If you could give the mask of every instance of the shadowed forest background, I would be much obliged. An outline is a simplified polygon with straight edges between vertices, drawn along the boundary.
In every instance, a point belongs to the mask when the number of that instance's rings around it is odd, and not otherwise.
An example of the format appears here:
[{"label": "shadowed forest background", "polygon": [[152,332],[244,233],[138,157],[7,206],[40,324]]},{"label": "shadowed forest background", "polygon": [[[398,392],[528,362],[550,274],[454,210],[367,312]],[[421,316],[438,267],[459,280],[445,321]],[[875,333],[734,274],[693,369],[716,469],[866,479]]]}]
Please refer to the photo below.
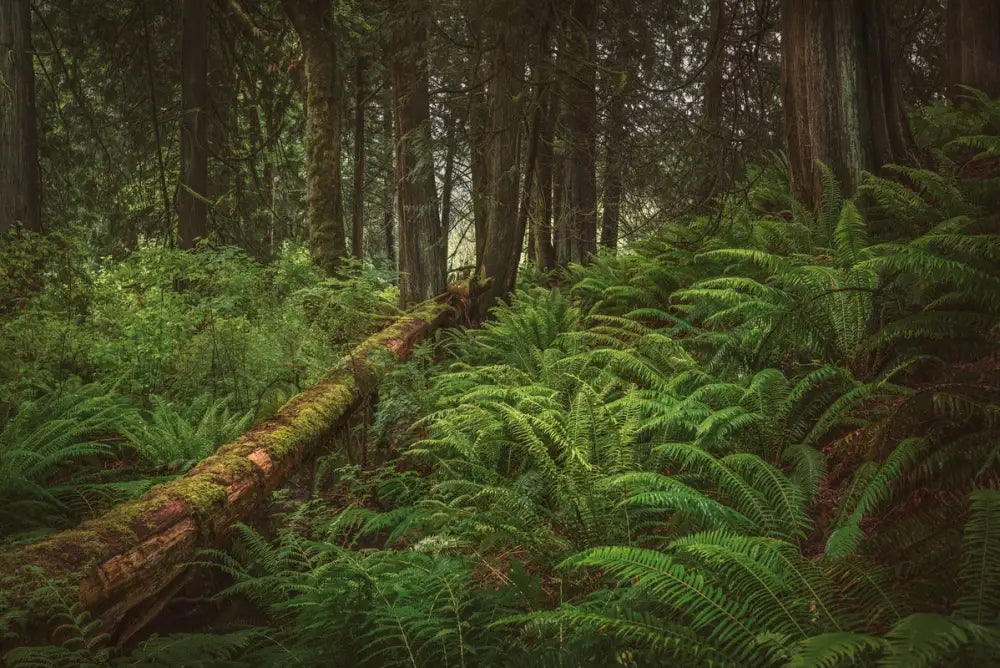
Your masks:
[{"label": "shadowed forest background", "polygon": [[1000,0],[0,0],[0,666],[991,666],[1000,662]]}]

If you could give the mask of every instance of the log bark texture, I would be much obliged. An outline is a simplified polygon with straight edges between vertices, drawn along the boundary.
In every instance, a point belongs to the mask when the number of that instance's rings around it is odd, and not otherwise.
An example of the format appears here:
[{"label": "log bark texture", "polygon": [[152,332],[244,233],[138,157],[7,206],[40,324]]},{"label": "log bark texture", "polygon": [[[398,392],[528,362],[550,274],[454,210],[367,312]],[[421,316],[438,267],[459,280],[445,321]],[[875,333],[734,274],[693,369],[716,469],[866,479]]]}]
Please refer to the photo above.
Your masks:
[{"label": "log bark texture", "polygon": [[0,629],[11,626],[24,642],[52,642],[51,632],[62,622],[53,618],[52,593],[71,604],[75,602],[101,622],[104,630],[117,642],[122,644],[149,622],[189,575],[189,565],[199,548],[216,544],[226,538],[233,523],[248,519],[303,459],[310,449],[340,427],[394,362],[407,359],[415,346],[452,318],[453,308],[441,303],[429,303],[364,341],[318,384],[291,399],[272,417],[233,442],[223,445],[184,476],[155,487],[138,500],[121,504],[99,517],[33,543],[9,547],[0,552]]}]

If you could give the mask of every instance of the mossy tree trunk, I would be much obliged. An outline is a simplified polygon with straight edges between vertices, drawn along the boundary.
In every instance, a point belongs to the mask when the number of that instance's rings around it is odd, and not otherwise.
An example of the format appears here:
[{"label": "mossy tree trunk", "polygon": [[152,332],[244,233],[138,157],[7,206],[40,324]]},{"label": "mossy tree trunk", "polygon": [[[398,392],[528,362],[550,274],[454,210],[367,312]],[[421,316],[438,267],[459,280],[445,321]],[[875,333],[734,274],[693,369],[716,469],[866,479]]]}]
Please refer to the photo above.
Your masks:
[{"label": "mossy tree trunk", "polygon": [[18,224],[31,231],[41,232],[41,187],[38,157],[38,132],[35,99],[35,84],[31,30],[30,4],[28,0],[0,0],[0,233]]},{"label": "mossy tree trunk", "polygon": [[901,95],[890,64],[885,11],[881,0],[784,0],[782,4],[782,87],[787,149],[793,192],[798,199],[809,206],[816,206],[822,195],[821,177],[815,163],[820,160],[831,168],[846,194],[854,193],[864,170],[873,171],[888,163],[910,161],[913,154],[913,143]]},{"label": "mossy tree trunk", "polygon": [[329,273],[333,273],[346,253],[342,196],[342,176],[341,172],[343,79],[339,70],[337,40],[330,0],[282,0],[285,11],[299,36],[305,65],[306,91],[306,205],[311,253],[316,263]]}]

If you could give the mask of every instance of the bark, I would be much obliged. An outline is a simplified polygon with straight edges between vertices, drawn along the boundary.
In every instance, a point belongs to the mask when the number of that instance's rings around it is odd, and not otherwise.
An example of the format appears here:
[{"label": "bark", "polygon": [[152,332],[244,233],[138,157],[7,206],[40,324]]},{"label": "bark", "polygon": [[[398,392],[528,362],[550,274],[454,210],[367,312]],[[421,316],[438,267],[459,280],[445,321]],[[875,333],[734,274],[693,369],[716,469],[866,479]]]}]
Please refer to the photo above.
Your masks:
[{"label": "bark", "polygon": [[396,18],[392,27],[392,56],[391,77],[396,125],[396,155],[400,226],[399,268],[401,275],[400,295],[403,305],[414,304],[442,294],[446,289],[447,235],[441,226],[436,191],[430,120],[425,21],[430,9],[420,0],[410,0],[409,7]]},{"label": "bark", "polygon": [[912,160],[913,144],[901,96],[890,65],[884,8],[879,0],[784,0],[782,7],[782,87],[787,149],[789,158],[793,194],[808,206],[815,206],[820,201],[822,189],[817,160],[829,166],[840,182],[843,192],[849,196],[855,191],[863,170],[873,171],[890,162],[906,162]]},{"label": "bark", "polygon": [[41,232],[41,186],[38,155],[38,123],[35,102],[35,88],[30,6],[29,0],[0,0],[0,234],[18,224],[28,231]]},{"label": "bark", "polygon": [[299,37],[305,65],[306,115],[306,204],[311,253],[317,264],[329,273],[335,272],[340,261],[346,254],[342,198],[341,152],[342,148],[342,78],[339,71],[337,41],[334,28],[330,0],[283,0],[283,6]]},{"label": "bark", "polygon": [[594,0],[574,0],[565,35],[566,65],[564,69],[563,93],[565,102],[562,125],[566,147],[563,159],[564,192],[563,196],[567,246],[564,250],[571,262],[587,262],[596,249],[597,231],[597,193],[595,163],[597,124],[596,69],[596,24],[598,3]]},{"label": "bark", "polygon": [[360,54],[356,59],[355,69],[354,152],[354,175],[352,209],[352,248],[354,257],[359,260],[363,258],[364,202],[365,176],[365,99],[364,76],[365,63],[363,58]]},{"label": "bark", "polygon": [[454,186],[454,169],[457,150],[457,139],[454,119],[449,115],[445,121],[445,143],[446,147],[445,166],[442,183],[441,204],[441,225],[446,235],[451,227],[451,214]]},{"label": "bark", "polygon": [[396,254],[395,239],[395,232],[396,218],[395,211],[396,171],[394,153],[395,138],[393,126],[392,97],[392,90],[387,88],[382,113],[383,125],[382,129],[384,146],[386,147],[385,164],[385,180],[383,188],[383,228],[387,256],[393,267],[398,267]]},{"label": "bark", "polygon": [[946,12],[946,75],[950,97],[955,100],[965,93],[961,87],[966,86],[981,90],[993,98],[1000,97],[1000,3],[996,0],[948,0]]},{"label": "bark", "polygon": [[697,204],[704,205],[715,195],[724,190],[725,158],[725,143],[722,137],[722,103],[724,80],[724,72],[725,36],[728,30],[729,18],[726,8],[726,0],[714,0],[712,7],[712,29],[708,44],[708,50],[703,98],[704,107],[701,128],[705,136],[703,161],[699,183],[696,187],[695,199]]},{"label": "bark", "polygon": [[604,168],[602,178],[602,213],[600,242],[603,246],[613,250],[617,248],[619,233],[621,204],[624,188],[624,178],[623,174],[627,139],[626,99],[632,87],[627,23],[631,13],[623,8],[614,14],[614,41],[610,59],[604,69],[608,77],[608,107],[604,137]]},{"label": "bark", "polygon": [[554,176],[553,151],[556,105],[551,83],[543,101],[542,119],[539,131],[539,141],[534,190],[532,218],[534,231],[535,259],[541,269],[548,271],[556,267],[556,254],[553,242],[553,180]]},{"label": "bark", "polygon": [[172,226],[172,210],[170,198],[168,192],[166,170],[163,154],[163,146],[161,126],[159,118],[159,105],[156,93],[156,78],[154,72],[148,16],[148,7],[146,2],[139,0],[141,8],[140,12],[144,41],[144,55],[149,93],[151,122],[156,148],[156,158],[159,178],[158,183],[163,205],[164,227],[169,230]]},{"label": "bark", "polygon": [[178,196],[178,247],[186,250],[194,248],[197,241],[207,235],[208,159],[207,136],[208,114],[208,88],[207,77],[208,55],[208,4],[200,0],[184,0],[182,12],[181,68],[182,108],[180,149],[180,186]]},{"label": "bark", "polygon": [[524,92],[525,59],[523,55],[523,35],[519,29],[521,22],[514,22],[505,10],[518,9],[509,3],[500,3],[496,8],[501,16],[491,18],[492,33],[498,38],[491,55],[492,68],[488,93],[490,127],[486,153],[488,157],[488,209],[483,242],[479,241],[481,229],[477,229],[477,282],[482,288],[477,297],[477,315],[482,319],[495,301],[513,288],[523,239],[523,229],[518,230],[518,205],[519,201],[522,99]]},{"label": "bark", "polygon": [[[61,621],[32,603],[32,596],[39,590],[56,588],[68,603],[78,602],[120,646],[145,626],[183,583],[198,549],[222,543],[234,523],[249,519],[314,446],[340,430],[354,408],[362,403],[393,363],[408,358],[414,346],[450,320],[453,310],[442,303],[428,304],[365,341],[341,361],[340,365],[317,385],[291,399],[275,416],[234,441],[224,445],[184,476],[153,488],[140,499],[119,505],[102,516],[33,543],[8,547],[0,551],[0,582],[5,594],[3,601],[12,619],[21,619],[21,641],[51,642],[51,633]],[[386,349],[391,355],[371,354]]]}]

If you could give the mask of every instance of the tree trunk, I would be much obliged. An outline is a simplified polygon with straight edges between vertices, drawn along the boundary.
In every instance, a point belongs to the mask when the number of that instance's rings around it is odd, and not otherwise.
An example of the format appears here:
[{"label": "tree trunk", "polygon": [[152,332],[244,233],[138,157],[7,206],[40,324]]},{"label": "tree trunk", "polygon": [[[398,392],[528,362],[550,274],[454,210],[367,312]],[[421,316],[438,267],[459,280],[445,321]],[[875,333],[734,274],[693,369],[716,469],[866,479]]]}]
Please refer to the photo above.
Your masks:
[{"label": "tree trunk", "polygon": [[[542,120],[539,130],[539,141],[534,192],[531,217],[533,222],[535,250],[535,259],[541,269],[547,271],[554,269],[556,265],[556,252],[553,243],[553,183],[554,177],[553,148],[556,108],[556,98],[551,81],[542,100]],[[551,67],[545,76],[552,77]]]},{"label": "tree trunk", "polygon": [[399,265],[401,276],[400,297],[404,305],[414,304],[441,294],[445,291],[447,274],[447,236],[441,225],[438,208],[431,134],[425,20],[430,9],[420,0],[411,0],[405,12],[400,12],[393,25],[391,78],[397,134],[396,155],[400,220],[400,244]]},{"label": "tree trunk", "polygon": [[341,173],[342,126],[342,78],[339,71],[337,47],[330,0],[283,0],[283,6],[299,37],[305,63],[306,85],[306,204],[311,252],[316,263],[329,273],[333,273],[346,253],[343,214]]},{"label": "tree trunk", "polygon": [[565,43],[566,60],[563,91],[565,102],[562,125],[566,147],[564,158],[564,212],[570,261],[582,263],[587,261],[596,249],[597,231],[597,194],[595,162],[597,122],[596,73],[596,34],[597,0],[575,0],[566,28]]},{"label": "tree trunk", "polygon": [[949,95],[954,101],[964,93],[961,86],[968,86],[982,91],[993,98],[1000,97],[1000,3],[996,0],[948,0],[946,20],[946,74]]},{"label": "tree trunk", "polygon": [[395,230],[396,218],[395,211],[397,199],[395,194],[396,188],[396,169],[394,153],[395,139],[393,124],[393,106],[391,89],[386,89],[382,114],[383,125],[382,130],[385,149],[385,175],[383,187],[383,228],[387,258],[390,262],[392,267],[398,268],[395,240]]},{"label": "tree trunk", "polygon": [[178,246],[182,249],[189,250],[194,248],[197,241],[207,235],[208,160],[207,136],[208,114],[208,91],[207,76],[208,54],[208,4],[200,0],[184,0],[182,12],[181,68],[182,104],[180,151],[180,186],[178,196]]},{"label": "tree trunk", "polygon": [[782,85],[787,146],[793,194],[808,206],[815,206],[821,199],[822,189],[820,173],[815,164],[817,160],[829,166],[848,196],[855,191],[863,170],[875,171],[886,163],[908,161],[912,155],[913,143],[901,97],[890,66],[884,9],[880,0],[784,0],[782,6]]},{"label": "tree trunk", "polygon": [[35,101],[35,89],[30,4],[28,0],[0,0],[0,234],[18,224],[28,231],[41,232],[41,187],[38,154],[38,131]]},{"label": "tree trunk", "polygon": [[457,140],[454,118],[448,115],[445,120],[445,163],[442,183],[441,202],[441,224],[443,231],[447,235],[451,225],[453,195],[455,182],[454,175],[454,169],[457,150]]},{"label": "tree trunk", "polygon": [[702,121],[701,128],[704,135],[704,148],[699,181],[696,187],[695,202],[699,207],[704,206],[715,195],[724,190],[725,158],[725,143],[722,137],[722,102],[724,79],[725,36],[728,30],[728,14],[726,10],[726,0],[714,0],[712,7],[712,28],[707,47],[706,79],[704,84]]},{"label": "tree trunk", "polygon": [[363,259],[364,200],[365,178],[365,115],[364,58],[359,54],[356,58],[355,71],[354,158],[354,175],[352,209],[352,248],[354,257],[359,260]]},{"label": "tree trunk", "polygon": [[166,169],[163,153],[163,145],[159,114],[159,104],[156,93],[156,78],[154,74],[148,15],[148,3],[138,0],[140,4],[140,12],[144,41],[144,57],[149,95],[151,122],[156,149],[156,159],[158,170],[158,183],[163,205],[163,229],[171,230],[173,216],[171,202],[168,191]]},{"label": "tree trunk", "polygon": [[[523,54],[522,36],[504,11],[504,16],[490,22],[496,28],[491,32],[499,39],[491,54],[492,70],[489,80],[489,141],[485,147],[489,166],[487,218],[482,243],[478,239],[481,230],[477,229],[477,282],[483,287],[478,297],[476,311],[481,320],[496,300],[512,289],[523,239],[523,231],[518,235],[518,204],[520,177],[521,101],[524,91],[525,60]],[[507,4],[500,3],[496,9],[508,9]]]}]

